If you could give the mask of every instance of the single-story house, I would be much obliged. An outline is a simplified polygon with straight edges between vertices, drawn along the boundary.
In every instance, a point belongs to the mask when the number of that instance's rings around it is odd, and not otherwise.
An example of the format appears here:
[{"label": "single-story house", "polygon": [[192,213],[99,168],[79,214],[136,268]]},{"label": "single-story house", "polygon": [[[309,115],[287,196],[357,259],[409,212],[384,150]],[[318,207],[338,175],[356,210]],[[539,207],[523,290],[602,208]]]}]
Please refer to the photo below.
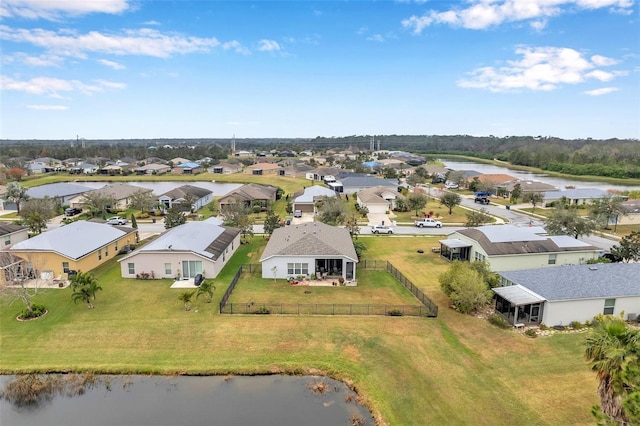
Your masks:
[{"label": "single-story house", "polygon": [[117,203],[109,208],[123,210],[129,207],[130,199],[134,194],[141,192],[152,193],[151,189],[144,188],[124,183],[112,183],[114,184],[109,184],[101,188],[86,192],[83,194],[77,195],[69,200],[69,205],[72,207],[77,207],[82,208],[86,202],[85,195],[90,194],[99,194],[105,196],[112,197]]},{"label": "single-story house", "polygon": [[552,185],[537,181],[527,180],[519,180],[497,185],[497,189],[502,189],[505,197],[510,198],[513,190],[516,185],[520,185],[521,194],[528,193],[536,193],[534,192],[545,193],[554,191],[558,191],[558,188]]},{"label": "single-story house", "polygon": [[636,199],[623,201],[622,206],[624,209],[626,214],[618,217],[618,224],[623,225],[640,225],[640,200]]},{"label": "single-story house", "polygon": [[34,278],[49,278],[62,277],[67,278],[70,270],[88,272],[111,259],[126,246],[136,244],[138,240],[137,229],[120,226],[113,226],[101,223],[85,221],[76,221],[64,226],[44,232],[29,239],[13,244],[7,251],[22,260],[21,268],[25,277]]},{"label": "single-story house", "polygon": [[210,220],[189,222],[170,229],[151,242],[132,252],[117,261],[121,264],[121,277],[126,278],[135,278],[145,274],[150,278],[170,278],[185,279],[194,278],[197,274],[201,274],[206,278],[215,278],[235,252],[240,245],[240,230],[236,228],[229,228],[220,226],[218,220]]},{"label": "single-story house", "polygon": [[335,176],[339,173],[343,171],[343,169],[326,167],[327,168],[319,168],[307,171],[305,174],[306,179],[315,181],[324,182],[335,182],[336,180]]},{"label": "single-story house", "polygon": [[190,209],[193,213],[211,202],[213,199],[213,193],[211,190],[191,185],[182,185],[159,196],[157,200],[159,204],[164,205],[167,209],[172,207],[175,204],[179,205],[190,204]]},{"label": "single-story house", "polygon": [[43,185],[27,189],[27,195],[32,199],[42,199],[46,197],[54,199],[56,198],[60,200],[63,205],[68,205],[73,198],[92,189],[85,186],[69,183],[60,183],[56,183]]},{"label": "single-story house", "polygon": [[495,310],[507,318],[511,324],[525,325],[543,323],[548,326],[565,326],[574,321],[584,323],[601,314],[618,316],[624,312],[628,318],[633,318],[640,314],[640,287],[638,279],[640,275],[640,263],[610,263],[612,264],[569,265],[556,268],[546,268],[510,271],[501,273],[501,281],[503,286],[492,289],[496,295],[496,303]]},{"label": "single-story house", "polygon": [[223,209],[227,205],[238,202],[243,203],[247,207],[251,207],[255,205],[260,205],[265,208],[269,206],[272,202],[276,201],[277,197],[278,188],[271,185],[252,184],[246,184],[230,192],[218,200],[219,209]]},{"label": "single-story house", "polygon": [[385,186],[377,186],[359,191],[357,194],[357,202],[362,207],[366,207],[369,213],[376,214],[384,214],[394,209],[396,205],[396,199],[405,197],[402,194]]},{"label": "single-story house", "polygon": [[261,163],[248,166],[244,169],[243,173],[247,174],[256,175],[270,175],[285,176],[285,170],[280,165],[271,163]]},{"label": "single-story house", "polygon": [[180,164],[187,163],[191,162],[191,160],[180,157],[177,157],[170,160],[168,161],[175,167],[176,167]]},{"label": "single-story house", "polygon": [[323,186],[314,185],[294,194],[293,203],[293,210],[300,210],[306,213],[316,213],[316,203],[328,197],[336,197],[336,192]]},{"label": "single-story house", "polygon": [[332,226],[319,222],[312,222],[275,229],[268,242],[260,259],[263,278],[287,278],[293,276],[304,275],[308,277],[313,273],[318,277],[343,278],[347,281],[354,281],[356,277],[356,265],[358,260],[351,236],[347,229]]},{"label": "single-story house", "polygon": [[167,173],[171,171],[171,167],[165,164],[149,163],[134,169],[134,172],[139,175],[149,174],[150,175],[158,175]]},{"label": "single-story house", "polygon": [[[545,192],[544,195],[544,204],[548,206],[552,203],[564,199],[571,205],[585,205],[597,200],[613,196],[614,195],[602,189],[592,188],[576,188],[574,189],[560,190]],[[626,198],[621,196],[620,196],[622,198]]]},{"label": "single-story house", "polygon": [[28,227],[7,223],[0,223],[0,250],[4,250],[9,248],[13,245],[29,238],[28,231]]},{"label": "single-story house", "polygon": [[342,187],[342,192],[349,194],[353,194],[361,191],[367,189],[380,186],[383,186],[392,191],[397,191],[398,185],[397,179],[384,179],[372,176],[362,175],[352,175],[340,179],[339,182]]},{"label": "single-story house", "polygon": [[482,174],[477,177],[479,182],[486,184],[495,186],[500,185],[506,185],[511,182],[517,181],[517,178],[506,174]]},{"label": "single-story house", "polygon": [[69,169],[69,173],[74,174],[94,174],[98,172],[99,168],[99,166],[95,164],[89,163],[82,163],[78,165],[70,168]]},{"label": "single-story house", "polygon": [[200,164],[193,162],[186,162],[178,165],[172,169],[172,173],[177,174],[197,174],[203,172],[204,168]]},{"label": "single-story house", "polygon": [[441,256],[449,260],[476,261],[487,261],[492,271],[506,271],[522,269],[528,269],[571,264],[583,264],[590,260],[599,258],[603,253],[601,249],[569,236],[548,236],[543,228],[537,227],[521,227],[513,225],[489,225],[473,228],[464,229],[453,233],[445,240],[440,240],[440,250]]},{"label": "single-story house", "polygon": [[234,156],[239,157],[252,157],[256,155],[252,152],[244,150],[239,150],[241,151],[235,151],[233,154]]},{"label": "single-story house", "polygon": [[210,167],[208,171],[215,174],[225,174],[238,173],[242,171],[242,164],[237,164],[225,162],[222,162],[217,164]]}]

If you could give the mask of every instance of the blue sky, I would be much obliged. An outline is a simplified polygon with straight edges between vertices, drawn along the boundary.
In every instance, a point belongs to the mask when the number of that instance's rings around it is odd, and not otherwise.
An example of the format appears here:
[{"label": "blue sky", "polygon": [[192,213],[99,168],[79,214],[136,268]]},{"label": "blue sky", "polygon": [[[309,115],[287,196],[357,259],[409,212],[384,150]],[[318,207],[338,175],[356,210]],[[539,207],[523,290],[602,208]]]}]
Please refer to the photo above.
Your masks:
[{"label": "blue sky", "polygon": [[396,1],[242,1],[2,0],[0,7],[0,139],[85,139],[302,137],[397,134],[540,135],[567,138],[640,138],[640,32],[638,3],[633,0],[548,0]]}]

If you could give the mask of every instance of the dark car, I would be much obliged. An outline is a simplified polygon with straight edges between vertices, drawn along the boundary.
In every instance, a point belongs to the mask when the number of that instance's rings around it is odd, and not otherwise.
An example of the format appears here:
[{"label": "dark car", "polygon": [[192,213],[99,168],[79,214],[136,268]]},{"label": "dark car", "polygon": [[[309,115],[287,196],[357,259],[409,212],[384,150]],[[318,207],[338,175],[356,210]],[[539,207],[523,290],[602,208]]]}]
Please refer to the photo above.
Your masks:
[{"label": "dark car", "polygon": [[82,209],[80,208],[67,208],[65,211],[65,216],[73,216],[82,212]]}]

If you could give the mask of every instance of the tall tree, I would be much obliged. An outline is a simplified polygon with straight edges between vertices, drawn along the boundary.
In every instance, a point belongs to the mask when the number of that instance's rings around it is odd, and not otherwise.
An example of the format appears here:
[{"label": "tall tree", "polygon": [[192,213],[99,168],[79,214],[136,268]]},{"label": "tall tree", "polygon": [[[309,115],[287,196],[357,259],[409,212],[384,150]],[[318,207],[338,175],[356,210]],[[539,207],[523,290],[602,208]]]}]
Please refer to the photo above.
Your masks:
[{"label": "tall tree", "polygon": [[622,238],[619,243],[611,248],[611,254],[617,259],[625,263],[632,262],[640,262],[640,231],[634,231]]},{"label": "tall tree", "polygon": [[116,205],[116,199],[112,196],[104,194],[97,192],[92,191],[87,193],[83,197],[84,199],[83,204],[89,211],[92,217],[106,217],[108,209]]},{"label": "tall tree", "polygon": [[510,202],[514,204],[516,204],[522,195],[522,191],[521,184],[517,183],[513,188],[511,192],[510,198]]},{"label": "tall tree", "polygon": [[462,199],[462,198],[459,194],[451,192],[446,192],[448,193],[443,194],[440,199],[440,204],[441,204],[449,208],[449,213],[451,216],[453,208],[461,203]]},{"label": "tall tree", "polygon": [[200,285],[196,291],[196,298],[197,300],[200,296],[205,295],[206,297],[206,303],[210,303],[212,302],[213,292],[216,288],[212,281],[210,280],[204,280]]},{"label": "tall tree", "polygon": [[30,199],[24,202],[21,211],[21,215],[25,220],[31,231],[37,234],[41,233],[43,229],[47,229],[47,221],[55,216],[55,200],[48,198],[44,198],[42,199]]},{"label": "tall tree", "polygon": [[21,203],[29,199],[29,197],[25,188],[23,188],[19,182],[10,182],[7,186],[5,196],[6,200],[16,203],[17,212],[20,216],[20,211]]},{"label": "tall tree", "polygon": [[605,229],[610,229],[609,225],[614,218],[617,225],[619,216],[626,215],[627,213],[622,203],[623,202],[621,197],[612,195],[593,201],[590,207],[590,214],[597,223]]},{"label": "tall tree", "polygon": [[345,225],[346,229],[348,230],[353,240],[357,239],[360,232],[360,228],[358,224],[358,221],[355,215],[352,215],[346,220]]},{"label": "tall tree", "polygon": [[419,213],[427,204],[427,197],[423,194],[414,192],[414,193],[409,194],[406,201],[410,209],[415,211],[415,215],[419,217]]},{"label": "tall tree", "polygon": [[587,217],[583,217],[578,214],[578,210],[574,207],[565,208],[562,204],[558,204],[546,220],[546,230],[552,235],[570,235],[577,239],[578,238],[583,235],[590,235],[595,228],[595,222]]},{"label": "tall tree", "polygon": [[466,213],[467,221],[465,224],[466,227],[473,227],[480,226],[493,221],[492,217],[488,214],[487,209],[483,208],[479,210],[471,210]]},{"label": "tall tree", "polygon": [[143,213],[146,212],[151,211],[155,205],[157,201],[152,192],[149,192],[144,190],[140,190],[135,192],[130,196],[129,201],[129,207],[133,209],[138,210]]},{"label": "tall tree", "polygon": [[[18,301],[23,303],[27,313],[34,313],[32,299],[42,292],[45,283],[43,279],[35,273],[41,263],[40,259],[34,256],[27,256],[23,258],[24,262],[7,251],[0,251],[0,267],[3,271],[6,281],[15,284],[12,286],[4,285],[0,285],[0,295],[6,296],[10,305]],[[26,264],[31,264],[31,269],[26,269]],[[30,280],[30,286],[26,284],[27,280]]]},{"label": "tall tree", "polygon": [[250,213],[250,209],[241,201],[235,201],[234,201],[221,207],[221,213],[224,218],[224,222],[227,226],[240,227],[240,223],[243,217],[245,217]]},{"label": "tall tree", "polygon": [[318,210],[317,217],[319,221],[333,226],[342,225],[346,219],[346,209],[342,200],[337,197],[331,197],[324,200]]},{"label": "tall tree", "polygon": [[410,176],[406,180],[408,184],[415,187],[426,182],[426,178],[421,175],[417,173],[415,173]]},{"label": "tall tree", "polygon": [[541,203],[542,203],[544,199],[544,195],[540,192],[525,192],[522,197],[523,198],[523,202],[532,204],[533,208],[533,211],[535,211],[536,206]]},{"label": "tall tree", "polygon": [[468,262],[454,261],[451,265],[448,271],[439,276],[439,281],[443,291],[451,300],[452,304],[456,310],[462,313],[469,313],[488,304],[491,299],[492,293],[487,287],[482,274],[475,267],[471,266]]},{"label": "tall tree", "polygon": [[274,230],[280,227],[280,217],[272,210],[268,210],[264,222],[264,232],[270,236]]},{"label": "tall tree", "polygon": [[593,414],[605,423],[623,425],[640,424],[640,330],[625,323],[623,319],[610,316],[599,316],[594,319],[592,333],[586,338],[584,355],[598,379],[598,392],[601,403],[600,408],[594,407]]},{"label": "tall tree", "polygon": [[182,212],[180,207],[178,205],[174,205],[167,210],[164,221],[165,225],[165,229],[169,229],[186,223],[186,215]]}]

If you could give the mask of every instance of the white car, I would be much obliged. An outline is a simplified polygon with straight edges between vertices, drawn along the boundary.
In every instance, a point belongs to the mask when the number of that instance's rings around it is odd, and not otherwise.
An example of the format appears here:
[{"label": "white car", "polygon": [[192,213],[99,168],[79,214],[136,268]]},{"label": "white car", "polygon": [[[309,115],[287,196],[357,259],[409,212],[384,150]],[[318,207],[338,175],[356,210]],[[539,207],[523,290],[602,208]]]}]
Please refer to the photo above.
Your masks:
[{"label": "white car", "polygon": [[442,222],[429,218],[423,218],[425,219],[415,221],[415,226],[420,227],[428,227],[441,228],[442,226]]},{"label": "white car", "polygon": [[445,184],[445,188],[450,189],[459,189],[459,185],[457,183],[448,181]]},{"label": "white car", "polygon": [[391,227],[383,225],[373,225],[371,231],[374,234],[393,234],[393,231]]},{"label": "white car", "polygon": [[106,223],[110,225],[125,225],[127,222],[127,220],[118,216],[114,216],[107,219]]}]

